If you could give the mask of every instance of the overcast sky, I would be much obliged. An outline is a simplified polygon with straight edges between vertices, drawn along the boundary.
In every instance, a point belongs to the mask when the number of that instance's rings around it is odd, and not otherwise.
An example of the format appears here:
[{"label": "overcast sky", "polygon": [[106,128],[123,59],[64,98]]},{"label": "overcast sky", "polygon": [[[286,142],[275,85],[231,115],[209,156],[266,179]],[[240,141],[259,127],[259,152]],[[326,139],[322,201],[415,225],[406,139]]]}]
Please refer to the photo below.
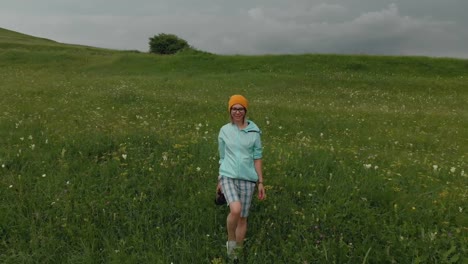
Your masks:
[{"label": "overcast sky", "polygon": [[104,48],[149,51],[149,38],[160,33],[169,33],[174,34],[188,41],[190,45],[200,50],[221,54],[279,54],[324,53],[353,54],[414,55],[446,57],[468,58],[468,0],[233,0],[46,0],[0,0],[0,27],[65,43],[80,44]]}]

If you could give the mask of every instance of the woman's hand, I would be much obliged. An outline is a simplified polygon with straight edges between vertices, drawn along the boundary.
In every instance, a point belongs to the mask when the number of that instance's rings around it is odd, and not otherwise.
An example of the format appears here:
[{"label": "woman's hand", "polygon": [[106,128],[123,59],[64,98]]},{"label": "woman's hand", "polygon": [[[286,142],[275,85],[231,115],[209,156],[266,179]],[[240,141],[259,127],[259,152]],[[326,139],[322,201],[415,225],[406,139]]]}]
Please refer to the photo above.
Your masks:
[{"label": "woman's hand", "polygon": [[258,199],[260,200],[264,200],[266,197],[265,190],[263,184],[264,183],[259,183],[258,186]]}]

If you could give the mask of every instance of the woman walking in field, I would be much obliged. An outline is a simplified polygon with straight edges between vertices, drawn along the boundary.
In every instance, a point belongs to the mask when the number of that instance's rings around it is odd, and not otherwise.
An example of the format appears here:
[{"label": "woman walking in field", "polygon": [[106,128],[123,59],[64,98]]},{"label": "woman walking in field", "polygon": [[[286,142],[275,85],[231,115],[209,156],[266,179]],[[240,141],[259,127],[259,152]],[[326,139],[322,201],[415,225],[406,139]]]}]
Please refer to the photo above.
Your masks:
[{"label": "woman walking in field", "polygon": [[237,258],[237,251],[242,248],[247,229],[247,218],[249,214],[249,210],[256,184],[258,189],[258,199],[263,200],[265,197],[265,192],[263,184],[261,131],[255,123],[246,119],[248,107],[248,102],[246,98],[240,95],[233,95],[228,102],[228,110],[230,114],[231,122],[223,126],[220,130],[218,138],[220,161],[219,175],[217,191],[221,190],[224,194],[230,209],[227,219],[227,229],[228,239],[226,244],[227,248],[227,253],[230,258]]}]

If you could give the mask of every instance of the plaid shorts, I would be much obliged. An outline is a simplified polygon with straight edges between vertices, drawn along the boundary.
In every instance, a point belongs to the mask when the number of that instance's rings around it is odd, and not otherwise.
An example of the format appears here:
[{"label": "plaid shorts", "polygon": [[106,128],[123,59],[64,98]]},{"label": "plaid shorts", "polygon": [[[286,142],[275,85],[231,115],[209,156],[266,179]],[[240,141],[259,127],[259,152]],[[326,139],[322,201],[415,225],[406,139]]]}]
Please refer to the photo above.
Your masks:
[{"label": "plaid shorts", "polygon": [[256,184],[254,182],[226,177],[222,176],[221,179],[222,192],[224,193],[228,206],[232,202],[237,201],[241,201],[241,217],[247,217],[249,213],[249,210],[251,203]]}]

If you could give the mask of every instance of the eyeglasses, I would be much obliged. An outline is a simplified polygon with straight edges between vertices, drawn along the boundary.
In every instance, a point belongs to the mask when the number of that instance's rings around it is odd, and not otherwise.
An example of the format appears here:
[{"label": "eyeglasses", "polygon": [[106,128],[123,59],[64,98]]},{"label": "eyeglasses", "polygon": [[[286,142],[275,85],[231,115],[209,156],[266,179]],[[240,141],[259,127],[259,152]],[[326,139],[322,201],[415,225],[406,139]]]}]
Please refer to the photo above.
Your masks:
[{"label": "eyeglasses", "polygon": [[245,112],[245,108],[233,108],[235,107],[231,108],[231,112],[237,112],[241,113]]}]

